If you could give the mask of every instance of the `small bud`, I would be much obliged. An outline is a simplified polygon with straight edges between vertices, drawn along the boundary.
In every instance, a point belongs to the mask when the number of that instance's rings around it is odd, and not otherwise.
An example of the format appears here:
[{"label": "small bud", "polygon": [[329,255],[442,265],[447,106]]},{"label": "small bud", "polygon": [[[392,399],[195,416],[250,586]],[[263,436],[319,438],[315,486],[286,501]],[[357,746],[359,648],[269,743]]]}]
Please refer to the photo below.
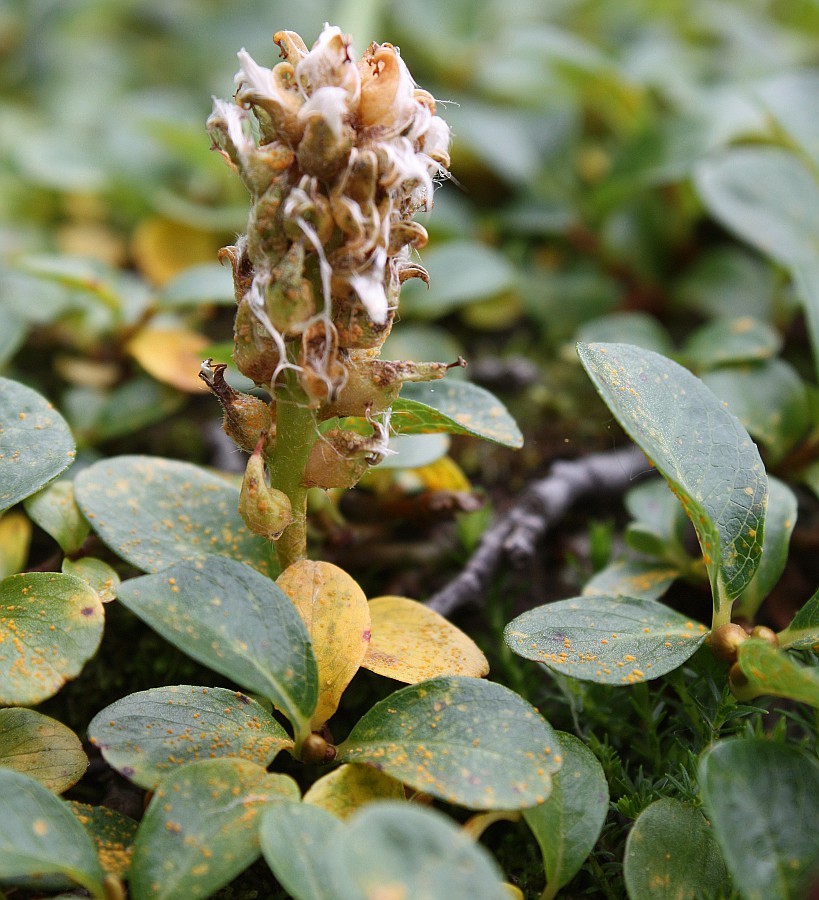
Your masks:
[{"label": "small bud", "polygon": [[739,646],[749,637],[747,633],[740,625],[733,623],[728,623],[720,626],[712,633],[710,643],[712,651],[718,658],[728,661],[736,661]]},{"label": "small bud", "polygon": [[248,462],[241,488],[238,509],[245,523],[250,530],[271,540],[277,540],[293,519],[290,499],[281,491],[269,486],[265,476],[265,470],[261,452],[266,436],[262,434]]},{"label": "small bud", "polygon": [[301,760],[306,763],[324,763],[332,761],[335,757],[337,752],[335,747],[327,742],[323,736],[315,732],[306,737],[301,747]]},{"label": "small bud", "polygon": [[280,359],[279,347],[274,339],[259,321],[251,306],[251,293],[248,293],[239,304],[234,325],[234,342],[233,359],[239,371],[258,385],[269,387],[278,367]]},{"label": "small bud", "polygon": [[261,434],[265,433],[270,443],[275,436],[275,427],[273,423],[270,405],[255,396],[237,391],[226,382],[224,375],[227,366],[223,364],[216,364],[209,358],[202,363],[199,376],[217,398],[222,406],[224,416],[223,427],[225,432],[241,449],[252,452],[256,446]]},{"label": "small bud", "polygon": [[779,647],[779,641],[776,633],[770,628],[766,626],[758,625],[753,627],[750,633],[751,637],[760,639],[775,647]]}]

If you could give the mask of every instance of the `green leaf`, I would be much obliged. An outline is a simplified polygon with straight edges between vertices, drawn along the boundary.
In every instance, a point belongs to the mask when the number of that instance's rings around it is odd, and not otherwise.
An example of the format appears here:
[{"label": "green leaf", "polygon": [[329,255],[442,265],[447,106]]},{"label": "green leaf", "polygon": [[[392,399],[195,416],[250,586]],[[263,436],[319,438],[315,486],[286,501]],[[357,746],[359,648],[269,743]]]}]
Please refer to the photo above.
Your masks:
[{"label": "green leaf", "polygon": [[816,798],[819,794],[819,765],[814,758],[795,748],[762,738],[721,740],[705,752],[699,762],[698,780],[705,807],[735,886],[746,900],[786,900],[803,896],[810,875],[815,874],[819,852],[819,827],[815,812]]},{"label": "green leaf", "polygon": [[721,852],[711,829],[700,811],[671,798],[663,798],[652,803],[639,815],[628,836],[624,860],[624,877],[630,900],[697,900],[704,896],[713,896],[721,884],[725,888],[727,874]]},{"label": "green leaf", "polygon": [[117,572],[108,563],[94,557],[82,557],[76,560],[65,558],[62,563],[61,568],[63,573],[80,578],[92,587],[97,593],[102,603],[109,603],[115,599],[117,590],[121,580]]},{"label": "green leaf", "polygon": [[815,163],[819,163],[819,73],[815,70],[806,69],[794,71],[780,72],[761,83],[755,91],[769,111],[784,130]]},{"label": "green leaf", "polygon": [[748,639],[739,646],[738,662],[743,674],[748,678],[748,685],[741,685],[741,695],[744,700],[763,695],[770,695],[783,697],[808,704],[819,709],[819,667],[799,665],[789,653],[759,639]]},{"label": "green leaf", "polygon": [[114,875],[122,879],[127,878],[133,851],[133,846],[138,826],[136,821],[106,806],[92,806],[88,804],[70,801],[70,807],[78,820],[95,843],[100,863],[105,873]]},{"label": "green leaf", "polygon": [[66,681],[78,675],[86,661],[94,655],[101,640],[104,622],[103,607],[97,594],[84,581],[69,575],[40,572],[34,572],[11,576],[0,582],[0,607],[5,611],[0,620],[0,705],[36,705],[56,693]]},{"label": "green leaf", "polygon": [[551,789],[551,776],[562,764],[556,734],[548,723],[521,697],[501,685],[469,677],[440,677],[403,688],[372,707],[353,729],[346,741],[338,747],[337,761],[370,764],[414,788],[450,802],[476,809],[519,809],[545,801]]},{"label": "green leaf", "polygon": [[119,311],[122,304],[118,295],[117,270],[107,264],[80,256],[39,254],[32,254],[16,261],[23,271],[71,289],[84,292],[100,302],[110,310]]},{"label": "green leaf", "polygon": [[248,530],[238,512],[238,489],[226,480],[188,463],[144,456],[120,456],[96,463],[79,473],[75,481],[75,493],[78,504],[96,532],[108,546],[126,560],[144,571],[157,572],[184,560],[201,560],[210,555],[225,556],[248,563],[266,574],[275,574],[270,542]]},{"label": "green leaf", "polygon": [[778,147],[733,147],[699,164],[695,171],[695,184],[704,202],[714,216],[740,237],[779,262],[788,265],[815,257],[819,251],[819,185],[814,175],[794,153]]},{"label": "green leaf", "polygon": [[819,258],[810,258],[793,265],[792,273],[797,296],[803,307],[806,322],[811,342],[815,371],[819,376]]},{"label": "green leaf", "polygon": [[89,738],[110,765],[123,775],[142,787],[153,789],[167,773],[187,763],[200,759],[228,757],[245,759],[266,767],[282,749],[293,744],[283,727],[259,703],[241,693],[225,689],[181,685],[153,689],[129,695],[100,711],[88,726]]},{"label": "green leaf", "polygon": [[735,617],[743,616],[753,622],[755,614],[782,574],[787,563],[789,543],[797,518],[797,499],[793,492],[784,482],[769,476],[769,500],[767,508],[763,552],[759,566],[752,580],[739,597],[732,612]]},{"label": "green leaf", "polygon": [[431,383],[415,383],[403,385],[401,395],[393,404],[391,426],[396,434],[425,434],[443,432],[476,436],[508,447],[519,448],[523,443],[523,437],[516,423],[500,400],[484,389],[468,382],[438,382]]},{"label": "green leaf", "polygon": [[694,523],[711,581],[716,614],[723,618],[727,616],[726,603],[736,598],[752,579],[761,555],[767,487],[765,471],[759,453],[744,428],[702,382],[685,369],[660,355],[624,344],[599,344],[578,346],[580,357],[595,386],[622,426],[650,458],[667,481]]},{"label": "green leaf", "polygon": [[542,854],[547,882],[547,891],[542,896],[543,900],[555,896],[558,890],[574,877],[593,848],[599,836],[607,813],[609,801],[609,789],[602,767],[595,756],[582,742],[572,735],[562,732],[557,732],[563,761],[560,771],[554,776],[552,792],[544,803],[523,811],[523,817],[537,839]]},{"label": "green leaf", "polygon": [[55,539],[64,553],[70,555],[77,553],[82,546],[91,529],[89,523],[82,514],[74,499],[73,483],[68,480],[60,480],[48,486],[25,500],[25,509],[32,521]]},{"label": "green leaf", "polygon": [[342,875],[334,867],[330,849],[344,827],[340,819],[323,809],[306,803],[283,802],[263,813],[259,836],[263,856],[279,882],[294,900],[338,900],[337,884]]},{"label": "green leaf", "polygon": [[680,574],[677,569],[666,564],[629,558],[620,558],[596,573],[583,587],[583,596],[598,595],[655,600],[663,595]]},{"label": "green leaf", "polygon": [[212,303],[232,305],[236,303],[233,280],[230,266],[222,266],[219,262],[190,266],[162,287],[157,296],[157,303],[164,308],[175,308],[185,306],[195,306]]},{"label": "green leaf", "polygon": [[416,284],[410,283],[402,290],[401,299],[402,315],[432,319],[439,318],[464,305],[496,296],[513,288],[516,280],[515,270],[503,254],[487,245],[476,241],[452,241],[428,250],[424,255],[423,262],[430,276],[430,283],[428,288],[420,282]]},{"label": "green leaf", "polygon": [[577,333],[576,339],[584,343],[604,341],[615,342],[626,342],[664,354],[671,354],[674,348],[669,334],[654,316],[638,312],[617,312],[593,319],[583,324]]},{"label": "green leaf", "polygon": [[761,363],[733,366],[717,369],[703,374],[703,381],[727,406],[754,438],[763,445],[770,465],[780,461],[801,439],[810,426],[811,413],[808,392],[805,384],[792,366],[780,359],[772,359]]},{"label": "green leaf", "polygon": [[124,582],[119,589],[119,600],[171,643],[198,661],[273,702],[299,731],[306,728],[316,705],[318,693],[317,666],[306,627],[289,597],[271,581],[247,565],[222,557],[207,557],[197,564],[181,563],[159,574],[144,576]]},{"label": "green leaf", "polygon": [[767,360],[777,355],[782,345],[782,338],[778,331],[766,323],[748,315],[736,318],[720,318],[706,324],[691,334],[685,344],[684,351],[686,358],[693,367],[700,370],[716,368],[721,365]]},{"label": "green leaf", "polygon": [[788,627],[778,635],[780,646],[793,649],[808,649],[819,650],[819,589],[813,595],[796,614]]},{"label": "green leaf", "polygon": [[624,597],[584,596],[548,604],[525,612],[507,625],[503,636],[507,644],[519,656],[537,661],[564,675],[601,684],[626,685],[654,679],[678,667],[691,657],[706,637],[707,629],[654,600]]},{"label": "green leaf", "polygon": [[88,889],[93,897],[103,898],[103,876],[92,841],[74,816],[69,805],[57,797],[34,779],[9,769],[0,768],[0,880],[20,879],[27,885],[49,885],[54,882],[54,876],[59,876]]},{"label": "green leaf", "polygon": [[397,435],[392,437],[389,442],[390,453],[377,465],[379,469],[395,469],[416,468],[430,465],[446,455],[450,446],[450,438],[445,434],[420,434],[416,435]]},{"label": "green leaf", "polygon": [[299,798],[298,786],[288,775],[267,773],[263,767],[251,762],[237,759],[213,759],[191,763],[171,773],[157,790],[143,818],[135,843],[130,879],[131,894],[134,899],[187,900],[208,897],[250,865],[259,855],[258,829],[260,813],[271,804],[283,800]]},{"label": "green leaf", "polygon": [[473,840],[455,823],[436,810],[406,803],[378,802],[367,806],[348,821],[347,826],[338,832],[330,847],[330,864],[338,873],[337,900],[368,900],[391,888],[391,896],[432,900],[452,900],[457,897],[475,900],[508,900],[501,871],[487,851]]},{"label": "green leaf", "polygon": [[75,445],[65,420],[40,394],[17,382],[0,377],[0,513],[39,490],[71,465],[75,457]]},{"label": "green leaf", "polygon": [[0,767],[12,769],[35,779],[52,792],[59,794],[75,784],[84,774],[88,766],[88,761],[78,737],[73,731],[58,721],[33,710],[22,708],[0,709]]}]

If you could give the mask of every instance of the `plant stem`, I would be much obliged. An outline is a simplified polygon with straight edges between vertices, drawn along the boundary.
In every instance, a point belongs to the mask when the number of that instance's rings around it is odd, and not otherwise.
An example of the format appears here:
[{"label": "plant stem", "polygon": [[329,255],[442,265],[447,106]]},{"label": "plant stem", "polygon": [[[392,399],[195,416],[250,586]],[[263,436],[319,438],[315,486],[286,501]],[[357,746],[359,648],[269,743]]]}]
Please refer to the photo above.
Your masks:
[{"label": "plant stem", "polygon": [[310,451],[316,439],[315,415],[309,408],[292,372],[288,372],[285,382],[277,392],[276,432],[277,437],[274,449],[264,455],[272,486],[288,495],[292,508],[293,520],[275,544],[280,565],[283,570],[293,563],[307,557],[306,522],[307,489],[303,484],[304,473]]}]

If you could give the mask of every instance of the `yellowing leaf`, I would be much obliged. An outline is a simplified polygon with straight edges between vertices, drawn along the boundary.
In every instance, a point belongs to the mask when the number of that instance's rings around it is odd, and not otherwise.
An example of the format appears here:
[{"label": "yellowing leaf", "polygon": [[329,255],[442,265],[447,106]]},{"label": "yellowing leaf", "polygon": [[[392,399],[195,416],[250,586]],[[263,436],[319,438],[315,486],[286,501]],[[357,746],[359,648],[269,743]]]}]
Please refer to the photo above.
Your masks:
[{"label": "yellowing leaf", "polygon": [[468,479],[456,462],[447,456],[443,456],[431,464],[413,469],[413,474],[418,477],[426,490],[433,491],[468,492],[472,489]]},{"label": "yellowing leaf", "polygon": [[403,801],[405,797],[404,787],[402,783],[373,767],[353,764],[344,764],[316,781],[304,795],[303,801],[319,807],[343,819],[347,818],[363,806],[375,800],[394,800]]},{"label": "yellowing leaf", "polygon": [[302,560],[287,568],[277,580],[277,585],[290,597],[306,624],[318,665],[319,683],[319,699],[312,721],[314,727],[320,726],[336,711],[341,695],[360,666],[366,653],[370,636],[370,608],[360,587],[347,573],[332,564],[307,560]]},{"label": "yellowing leaf", "polygon": [[126,350],[145,370],[158,381],[189,393],[197,393],[207,389],[199,377],[201,363],[211,342],[201,334],[182,328],[147,328],[138,332],[127,344]]},{"label": "yellowing leaf", "polygon": [[24,568],[28,555],[32,532],[32,524],[28,517],[20,511],[13,511],[0,518],[0,579],[19,572]]},{"label": "yellowing leaf", "polygon": [[132,236],[131,251],[138,269],[152,284],[161,286],[185,269],[193,265],[214,261],[223,242],[221,237],[211,232],[199,230],[180,223],[160,218],[142,220]]},{"label": "yellowing leaf", "polygon": [[369,601],[372,636],[362,667],[382,675],[410,684],[443,675],[455,675],[482,677],[488,674],[489,666],[484,654],[470,638],[439,614],[411,599],[395,596],[382,596]]}]

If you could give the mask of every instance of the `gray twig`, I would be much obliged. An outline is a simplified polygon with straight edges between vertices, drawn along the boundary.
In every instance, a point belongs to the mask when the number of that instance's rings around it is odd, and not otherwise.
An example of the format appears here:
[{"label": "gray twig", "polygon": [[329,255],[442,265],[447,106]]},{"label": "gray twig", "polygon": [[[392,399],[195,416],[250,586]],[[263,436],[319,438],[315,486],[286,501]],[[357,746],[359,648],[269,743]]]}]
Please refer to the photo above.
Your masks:
[{"label": "gray twig", "polygon": [[640,473],[649,470],[648,460],[637,447],[631,446],[623,450],[594,454],[573,461],[555,461],[547,476],[529,485],[507,515],[488,529],[477,549],[462,572],[441,590],[426,601],[427,606],[444,615],[448,615],[480,597],[503,562],[508,561],[513,567],[519,567],[535,554],[538,543],[548,529],[561,520],[573,503],[586,496],[605,493],[623,493]]}]

